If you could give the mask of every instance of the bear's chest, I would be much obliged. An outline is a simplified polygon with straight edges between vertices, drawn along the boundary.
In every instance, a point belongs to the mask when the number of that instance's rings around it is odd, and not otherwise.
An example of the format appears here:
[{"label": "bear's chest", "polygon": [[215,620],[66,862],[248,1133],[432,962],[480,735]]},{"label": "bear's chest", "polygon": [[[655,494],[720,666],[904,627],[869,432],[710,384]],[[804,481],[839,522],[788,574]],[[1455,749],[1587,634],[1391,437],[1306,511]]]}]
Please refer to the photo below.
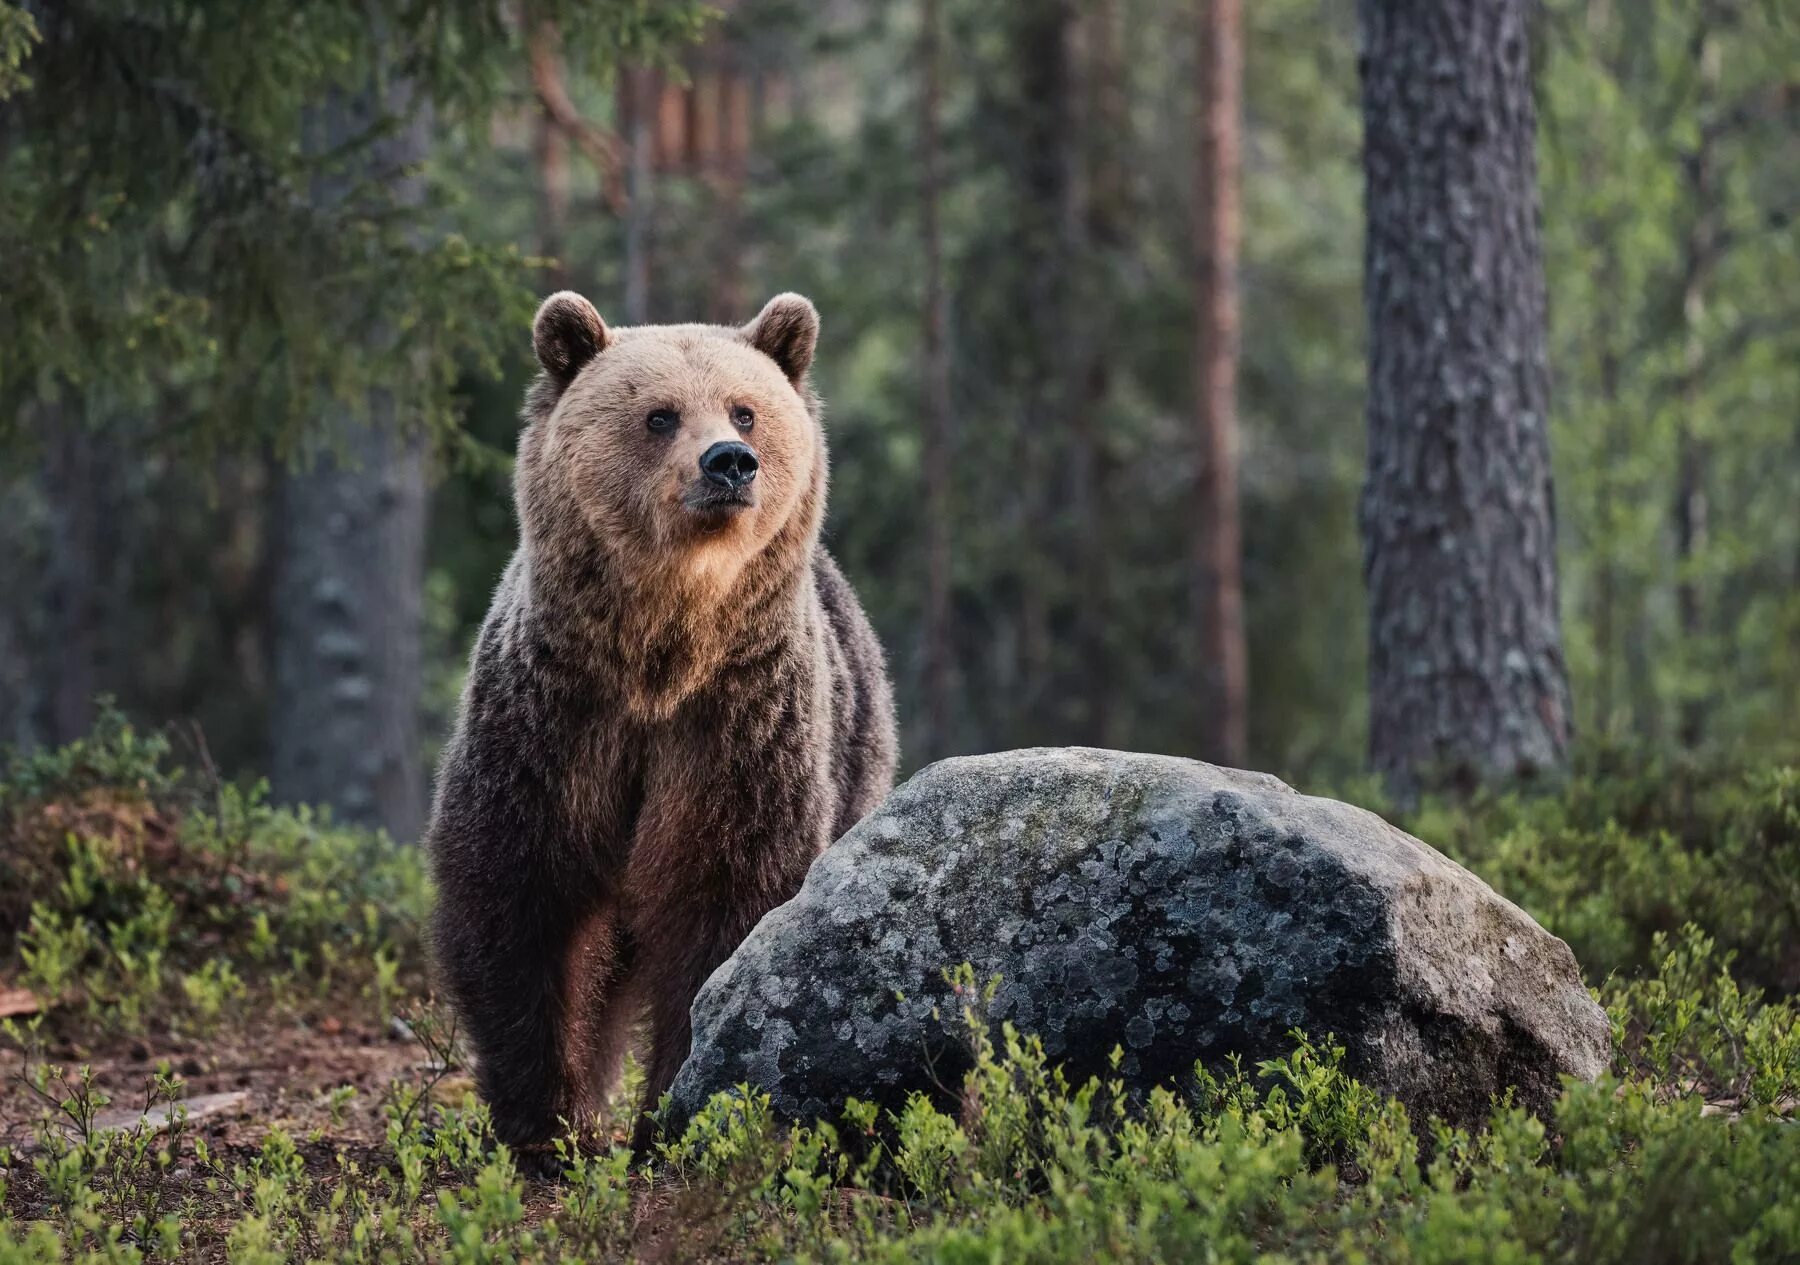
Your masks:
[{"label": "bear's chest", "polygon": [[616,712],[585,719],[569,726],[563,745],[564,758],[559,809],[560,834],[580,851],[622,862],[630,850],[630,843],[643,802],[645,770],[650,758],[642,728],[616,719]]},{"label": "bear's chest", "polygon": [[747,866],[754,869],[768,852],[813,848],[828,806],[821,799],[823,784],[816,758],[821,744],[812,710],[771,699],[766,707],[692,708],[666,724],[648,728],[643,736],[637,809],[629,844],[634,869],[659,858],[678,867],[736,872]]}]

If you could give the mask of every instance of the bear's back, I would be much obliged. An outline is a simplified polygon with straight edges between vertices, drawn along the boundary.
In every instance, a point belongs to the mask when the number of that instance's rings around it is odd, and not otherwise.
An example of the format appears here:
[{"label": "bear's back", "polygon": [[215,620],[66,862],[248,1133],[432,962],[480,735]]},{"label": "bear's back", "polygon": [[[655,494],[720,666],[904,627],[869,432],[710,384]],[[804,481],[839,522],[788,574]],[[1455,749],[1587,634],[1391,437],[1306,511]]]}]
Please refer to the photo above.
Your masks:
[{"label": "bear's back", "polygon": [[837,784],[838,817],[832,836],[834,840],[871,811],[892,788],[897,758],[892,694],[881,646],[852,587],[823,545],[815,548],[812,562],[813,582],[833,640],[842,660],[833,683],[838,723],[833,777]]}]

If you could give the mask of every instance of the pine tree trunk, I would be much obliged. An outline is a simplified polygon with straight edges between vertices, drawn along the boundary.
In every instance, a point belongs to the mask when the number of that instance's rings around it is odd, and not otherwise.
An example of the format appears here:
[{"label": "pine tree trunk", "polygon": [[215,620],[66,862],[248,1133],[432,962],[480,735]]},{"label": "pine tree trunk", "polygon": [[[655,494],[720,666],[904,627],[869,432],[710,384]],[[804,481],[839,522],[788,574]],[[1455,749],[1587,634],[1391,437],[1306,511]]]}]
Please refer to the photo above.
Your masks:
[{"label": "pine tree trunk", "polygon": [[941,190],[941,38],[938,0],[923,0],[920,55],[923,79],[920,103],[924,302],[922,332],[926,418],[923,451],[926,528],[927,580],[922,655],[925,733],[922,749],[928,759],[946,754],[950,749],[950,673],[951,669],[949,444],[951,410],[940,206]]},{"label": "pine tree trunk", "polygon": [[[46,627],[53,606],[50,531],[53,512],[47,480],[49,461],[43,458],[0,473],[0,502],[6,509],[0,517],[0,592],[8,596],[0,602],[0,746],[26,751],[51,740],[50,699],[60,671],[58,660],[47,653]],[[44,442],[60,423],[61,407],[36,400],[22,407],[19,430]]]},{"label": "pine tree trunk", "polygon": [[1195,226],[1196,256],[1196,435],[1198,451],[1195,617],[1199,626],[1202,667],[1202,752],[1207,758],[1228,765],[1243,765],[1247,759],[1248,667],[1244,625],[1239,498],[1236,381],[1239,346],[1239,166],[1242,96],[1242,21],[1240,0],[1198,0],[1198,26],[1200,63]]},{"label": "pine tree trunk", "polygon": [[1079,142],[1081,188],[1076,277],[1078,307],[1084,318],[1071,329],[1071,516],[1075,529],[1073,548],[1080,587],[1074,609],[1075,639],[1080,668],[1075,687],[1080,706],[1071,734],[1075,741],[1098,746],[1110,746],[1116,681],[1109,632],[1114,616],[1110,562],[1114,552],[1109,466],[1105,438],[1113,388],[1113,360],[1119,349],[1107,344],[1119,322],[1117,274],[1132,218],[1128,204],[1126,73],[1120,45],[1122,15],[1117,0],[1092,0],[1080,17],[1082,53],[1075,66],[1082,109],[1075,129]]},{"label": "pine tree trunk", "polygon": [[1018,236],[1030,266],[1023,290],[1032,337],[1032,368],[1020,409],[1020,473],[1011,486],[1018,557],[1020,685],[1005,732],[1010,743],[1031,746],[1066,732],[1067,679],[1058,675],[1057,598],[1064,596],[1064,545],[1045,528],[1061,511],[1070,431],[1067,333],[1077,221],[1072,187],[1078,161],[1071,116],[1073,97],[1071,42],[1076,11],[1075,0],[1023,0],[1011,15],[1007,35],[1018,84]]},{"label": "pine tree trunk", "polygon": [[134,508],[125,488],[126,459],[122,437],[91,428],[73,384],[63,383],[61,399],[36,405],[38,433],[43,445],[38,491],[44,515],[42,536],[42,591],[36,652],[43,740],[57,746],[82,738],[92,729],[98,696],[128,694],[131,683],[120,659],[130,650],[131,554],[126,520]]},{"label": "pine tree trunk", "polygon": [[750,315],[745,276],[744,200],[749,156],[749,83],[740,70],[739,61],[728,46],[715,46],[711,60],[713,90],[705,106],[715,132],[708,161],[714,223],[713,262],[708,299],[709,319],[718,324],[735,324]]},{"label": "pine tree trunk", "polygon": [[1569,740],[1569,697],[1560,633],[1548,424],[1549,387],[1526,0],[1360,0],[1367,228],[1365,294],[1369,341],[1367,478],[1360,507],[1370,614],[1370,747],[1373,766],[1404,794],[1420,786],[1497,781],[1561,767]]},{"label": "pine tree trunk", "polygon": [[[275,795],[284,801],[329,804],[339,819],[384,828],[399,841],[416,838],[423,824],[426,797],[420,724],[422,608],[426,506],[426,458],[421,440],[398,433],[393,393],[372,392],[365,418],[334,417],[326,424],[343,442],[344,460],[323,457],[311,468],[286,474],[279,486],[277,556],[273,590],[274,682],[271,777]],[[406,125],[371,148],[374,171],[403,182],[398,194],[408,201],[421,193],[412,178],[392,175],[425,155],[429,122],[421,109]],[[331,103],[320,111],[324,144],[337,145],[367,128],[367,100]],[[340,195],[336,189],[320,189],[322,199]],[[390,109],[405,102],[401,86]]]},{"label": "pine tree trunk", "polygon": [[[1703,5],[1697,38],[1698,86],[1696,106],[1702,125],[1698,142],[1686,171],[1693,206],[1684,245],[1681,315],[1684,327],[1682,396],[1677,410],[1677,482],[1673,510],[1677,565],[1676,600],[1683,655],[1691,666],[1706,654],[1703,612],[1707,604],[1695,571],[1711,535],[1708,478],[1711,453],[1697,423],[1702,403],[1706,353],[1705,328],[1709,289],[1717,263],[1720,230],[1716,149],[1711,129],[1720,70],[1720,47],[1710,28],[1714,15]],[[1684,691],[1679,707],[1677,733],[1680,744],[1690,749],[1699,745],[1706,727],[1706,700]]]},{"label": "pine tree trunk", "polygon": [[0,584],[14,599],[0,603],[0,748],[33,749],[42,741],[43,682],[35,652],[35,591],[41,579],[32,557],[39,532],[32,520],[22,517],[28,505],[34,506],[38,499],[35,482],[24,477],[13,477],[0,484],[0,496],[9,510],[8,520],[0,522]]},{"label": "pine tree trunk", "polygon": [[626,196],[624,243],[624,320],[629,326],[649,322],[652,276],[652,230],[654,210],[653,114],[656,97],[653,71],[635,68],[623,71],[627,137]]},{"label": "pine tree trunk", "polygon": [[[1619,651],[1618,617],[1620,578],[1614,538],[1614,472],[1625,468],[1620,416],[1621,361],[1616,314],[1610,309],[1600,312],[1595,337],[1600,346],[1598,385],[1603,408],[1601,420],[1603,460],[1607,463],[1600,475],[1595,515],[1603,530],[1594,548],[1595,586],[1594,641],[1598,652],[1596,697],[1593,714],[1596,730],[1609,737],[1614,733],[1617,665],[1624,657]],[[1598,274],[1605,293],[1618,283],[1617,251],[1611,247],[1610,242],[1603,244]]]},{"label": "pine tree trunk", "polygon": [[[572,192],[568,135],[549,110],[540,106],[534,119],[533,149],[538,172],[539,254],[551,260],[545,280],[549,290],[565,289],[571,282],[566,254],[567,229]],[[541,22],[534,30],[529,44],[533,76],[547,78],[561,84],[561,61],[556,47],[554,26]],[[604,171],[599,175],[603,186],[606,178]]]}]

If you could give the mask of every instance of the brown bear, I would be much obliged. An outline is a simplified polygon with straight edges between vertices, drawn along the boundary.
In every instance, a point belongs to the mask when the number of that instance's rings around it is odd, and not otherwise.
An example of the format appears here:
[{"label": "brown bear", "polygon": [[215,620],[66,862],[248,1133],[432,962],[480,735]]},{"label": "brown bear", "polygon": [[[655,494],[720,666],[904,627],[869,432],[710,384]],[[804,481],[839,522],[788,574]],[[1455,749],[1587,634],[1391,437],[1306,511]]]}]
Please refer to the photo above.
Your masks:
[{"label": "brown bear", "polygon": [[[819,540],[828,479],[825,438],[808,376],[819,329],[814,305],[797,294],[778,295],[744,328],[686,325],[609,329],[586,298],[562,291],[541,305],[532,331],[541,372],[526,398],[514,486],[522,541],[500,584],[474,650],[455,731],[442,757],[428,842],[438,894],[433,931],[439,975],[469,1035],[498,1138],[517,1147],[547,1142],[566,1122],[585,1125],[614,1078],[635,1023],[648,1020],[646,1107],[655,1106],[690,1049],[689,1007],[701,984],[767,911],[796,893],[811,861],[890,790],[896,757],[892,700],[879,645],[853,592]],[[641,1150],[652,1126],[640,1115],[634,1142]]]}]

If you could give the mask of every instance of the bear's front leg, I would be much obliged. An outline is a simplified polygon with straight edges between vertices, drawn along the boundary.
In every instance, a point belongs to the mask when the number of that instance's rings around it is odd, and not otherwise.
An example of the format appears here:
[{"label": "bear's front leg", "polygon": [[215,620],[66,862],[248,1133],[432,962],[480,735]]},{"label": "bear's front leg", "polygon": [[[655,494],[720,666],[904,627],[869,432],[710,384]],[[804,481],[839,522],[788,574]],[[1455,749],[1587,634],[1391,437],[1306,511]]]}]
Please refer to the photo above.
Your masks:
[{"label": "bear's front leg", "polygon": [[[634,1153],[645,1154],[656,1132],[651,1116],[689,1055],[692,1041],[691,1007],[706,979],[733,953],[763,914],[798,891],[804,874],[806,855],[788,858],[786,864],[736,866],[706,863],[700,849],[678,849],[649,843],[633,856],[629,877],[627,934],[633,946],[632,989],[644,997],[650,1037],[643,1098],[632,1141]],[[745,850],[757,858],[763,850]],[[710,832],[701,838],[719,838]]]},{"label": "bear's front leg", "polygon": [[650,930],[638,984],[647,998],[649,1045],[643,1099],[632,1137],[632,1151],[643,1157],[656,1133],[650,1112],[656,1109],[691,1051],[691,1005],[702,984],[736,947],[746,929],[740,925],[728,927],[720,911],[691,907],[684,911],[666,910]]},{"label": "bear's front leg", "polygon": [[565,1125],[584,1126],[596,1102],[596,1079],[617,1036],[612,1025],[596,1023],[603,1001],[616,991],[621,964],[617,923],[603,904],[583,901],[521,867],[509,876],[488,871],[475,883],[440,866],[440,891],[434,929],[440,974],[453,999],[476,1058],[478,1087],[490,1110],[497,1139],[515,1147],[543,1146],[561,1133]]}]

